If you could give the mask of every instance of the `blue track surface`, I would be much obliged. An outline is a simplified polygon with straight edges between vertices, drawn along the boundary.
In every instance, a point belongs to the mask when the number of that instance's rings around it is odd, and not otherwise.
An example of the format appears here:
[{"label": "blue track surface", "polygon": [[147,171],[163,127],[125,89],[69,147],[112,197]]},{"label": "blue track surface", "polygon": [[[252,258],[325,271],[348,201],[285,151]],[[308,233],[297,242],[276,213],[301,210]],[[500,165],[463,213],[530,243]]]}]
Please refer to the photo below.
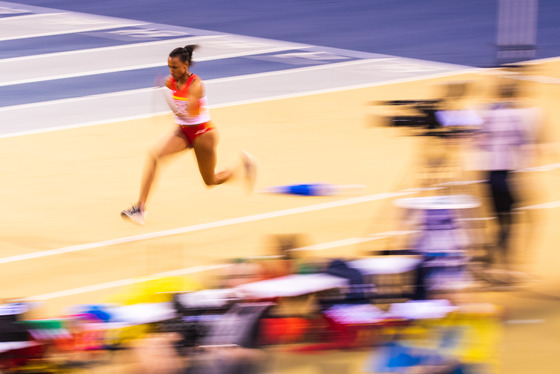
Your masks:
[{"label": "blue track surface", "polygon": [[[264,1],[260,0],[214,0],[196,1],[144,0],[114,1],[110,0],[82,1],[58,0],[22,0],[21,3],[172,25],[212,30],[223,32],[363,51],[473,66],[489,66],[495,63],[495,43],[497,8],[497,0],[305,0]],[[560,0],[539,0],[539,18],[537,58],[560,56]]]}]

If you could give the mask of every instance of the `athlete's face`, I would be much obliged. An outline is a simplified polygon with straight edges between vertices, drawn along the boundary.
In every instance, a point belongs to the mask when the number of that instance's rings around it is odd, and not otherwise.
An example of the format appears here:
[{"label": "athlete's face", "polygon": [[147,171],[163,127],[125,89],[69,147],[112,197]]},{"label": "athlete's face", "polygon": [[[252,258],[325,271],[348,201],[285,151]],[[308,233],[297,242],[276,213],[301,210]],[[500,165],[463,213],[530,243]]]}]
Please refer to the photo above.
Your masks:
[{"label": "athlete's face", "polygon": [[170,72],[170,73],[175,80],[177,80],[183,76],[184,76],[187,71],[188,67],[188,63],[183,63],[179,57],[169,57],[168,60],[168,65]]}]

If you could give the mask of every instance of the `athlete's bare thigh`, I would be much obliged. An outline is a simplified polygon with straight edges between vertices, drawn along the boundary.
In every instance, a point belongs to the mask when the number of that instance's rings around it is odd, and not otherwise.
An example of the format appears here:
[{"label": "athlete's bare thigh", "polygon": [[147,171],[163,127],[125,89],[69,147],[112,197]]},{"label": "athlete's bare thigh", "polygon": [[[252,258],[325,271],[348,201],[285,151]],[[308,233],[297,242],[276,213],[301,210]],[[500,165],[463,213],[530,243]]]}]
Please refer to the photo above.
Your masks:
[{"label": "athlete's bare thigh", "polygon": [[164,135],[156,144],[151,150],[152,155],[158,159],[172,154],[180,152],[186,149],[188,149],[189,145],[188,141],[185,135],[178,126],[172,133]]}]

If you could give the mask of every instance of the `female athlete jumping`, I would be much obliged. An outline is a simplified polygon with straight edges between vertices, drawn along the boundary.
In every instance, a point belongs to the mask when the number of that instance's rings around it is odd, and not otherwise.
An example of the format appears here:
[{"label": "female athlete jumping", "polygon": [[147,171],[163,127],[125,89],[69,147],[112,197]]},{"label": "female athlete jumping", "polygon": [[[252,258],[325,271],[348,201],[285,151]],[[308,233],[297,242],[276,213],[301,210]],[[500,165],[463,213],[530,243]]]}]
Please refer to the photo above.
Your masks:
[{"label": "female athlete jumping", "polygon": [[[132,207],[121,212],[121,216],[139,224],[143,224],[148,196],[157,172],[159,163],[163,158],[190,148],[194,149],[199,169],[204,182],[208,187],[221,184],[231,179],[234,174],[234,170],[228,169],[216,172],[217,157],[216,150],[218,139],[217,131],[210,119],[203,83],[201,79],[189,70],[192,65],[192,54],[197,45],[189,45],[175,49],[168,55],[168,64],[171,75],[165,81],[165,85],[171,92],[173,96],[165,95],[168,104],[175,116],[175,121],[178,126],[171,134],[153,148],[149,153],[142,178],[140,192],[138,200]],[[246,179],[250,189],[254,185],[256,174],[256,165],[254,160],[248,153],[242,152],[242,158]]]}]

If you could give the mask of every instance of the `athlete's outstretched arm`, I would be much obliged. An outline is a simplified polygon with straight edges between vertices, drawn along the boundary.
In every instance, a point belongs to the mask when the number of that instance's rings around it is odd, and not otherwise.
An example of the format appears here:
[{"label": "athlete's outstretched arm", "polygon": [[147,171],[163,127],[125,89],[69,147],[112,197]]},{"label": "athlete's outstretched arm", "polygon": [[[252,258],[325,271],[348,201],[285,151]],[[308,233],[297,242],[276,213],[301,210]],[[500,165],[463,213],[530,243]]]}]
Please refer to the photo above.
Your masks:
[{"label": "athlete's outstretched arm", "polygon": [[167,103],[172,112],[176,115],[179,115],[179,110],[175,104],[173,100],[172,94],[170,88],[170,84],[171,78],[169,77],[165,79],[164,83],[163,85],[161,81],[156,80],[156,84],[159,88],[159,89]]}]

